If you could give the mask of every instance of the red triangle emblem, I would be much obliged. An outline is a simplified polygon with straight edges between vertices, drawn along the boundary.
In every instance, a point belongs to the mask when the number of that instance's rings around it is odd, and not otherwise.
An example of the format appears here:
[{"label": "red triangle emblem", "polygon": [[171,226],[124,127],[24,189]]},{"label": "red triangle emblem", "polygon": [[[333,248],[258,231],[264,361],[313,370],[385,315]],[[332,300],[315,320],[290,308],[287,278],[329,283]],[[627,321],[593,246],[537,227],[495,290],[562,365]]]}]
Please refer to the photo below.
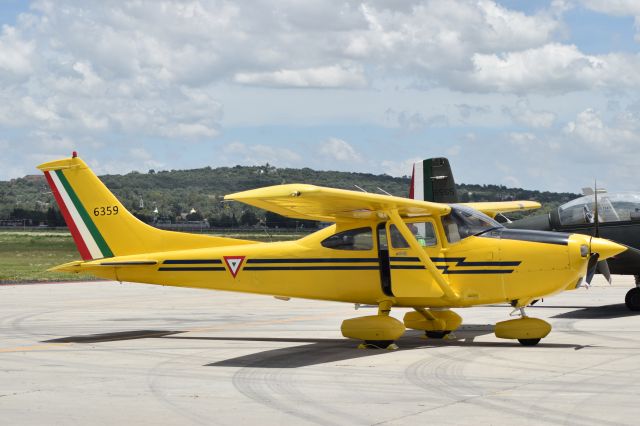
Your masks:
[{"label": "red triangle emblem", "polygon": [[230,273],[231,273],[234,278],[236,277],[245,259],[245,256],[223,256],[224,260]]}]

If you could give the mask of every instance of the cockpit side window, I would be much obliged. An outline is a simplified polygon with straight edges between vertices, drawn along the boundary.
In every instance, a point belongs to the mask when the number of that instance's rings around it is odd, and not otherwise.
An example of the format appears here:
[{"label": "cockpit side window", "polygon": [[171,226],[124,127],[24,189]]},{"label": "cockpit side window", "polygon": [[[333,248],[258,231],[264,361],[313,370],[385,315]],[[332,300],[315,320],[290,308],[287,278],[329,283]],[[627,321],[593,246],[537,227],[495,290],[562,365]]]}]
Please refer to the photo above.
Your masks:
[{"label": "cockpit side window", "polygon": [[371,228],[365,227],[345,231],[332,235],[321,242],[321,245],[326,248],[338,250],[371,250],[373,247],[373,236]]},{"label": "cockpit side window", "polygon": [[[634,193],[603,193],[598,195],[598,199],[597,216],[600,223],[610,222],[631,221],[635,221],[640,220],[640,194]],[[595,195],[588,195],[576,199],[564,204],[558,208],[558,214],[561,225],[577,225],[590,224],[594,223],[596,215]]]}]

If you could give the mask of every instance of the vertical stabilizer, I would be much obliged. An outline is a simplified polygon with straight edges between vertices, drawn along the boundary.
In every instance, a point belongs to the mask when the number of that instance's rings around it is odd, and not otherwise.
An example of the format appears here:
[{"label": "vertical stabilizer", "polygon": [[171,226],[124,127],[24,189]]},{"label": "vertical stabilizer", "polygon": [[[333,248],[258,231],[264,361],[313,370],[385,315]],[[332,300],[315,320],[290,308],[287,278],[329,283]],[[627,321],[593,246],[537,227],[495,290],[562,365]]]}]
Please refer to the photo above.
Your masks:
[{"label": "vertical stabilizer", "polygon": [[414,199],[442,203],[455,203],[459,202],[454,180],[449,162],[446,158],[433,158],[414,163],[409,197]]},{"label": "vertical stabilizer", "polygon": [[160,230],[142,222],[130,213],[80,158],[75,154],[70,158],[41,164],[38,168],[43,171],[54,196],[83,260],[88,260],[163,251],[191,249],[252,243],[248,241]]}]

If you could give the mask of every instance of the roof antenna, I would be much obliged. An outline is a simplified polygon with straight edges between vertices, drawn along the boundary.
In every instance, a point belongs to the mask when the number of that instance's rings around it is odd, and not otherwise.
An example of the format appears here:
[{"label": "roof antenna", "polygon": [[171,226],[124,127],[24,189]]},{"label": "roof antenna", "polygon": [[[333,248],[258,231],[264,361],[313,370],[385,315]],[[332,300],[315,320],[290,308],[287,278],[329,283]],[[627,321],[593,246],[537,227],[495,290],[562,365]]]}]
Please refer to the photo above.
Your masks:
[{"label": "roof antenna", "polygon": [[359,190],[365,193],[367,193],[367,191],[359,186],[355,184],[353,185]]}]

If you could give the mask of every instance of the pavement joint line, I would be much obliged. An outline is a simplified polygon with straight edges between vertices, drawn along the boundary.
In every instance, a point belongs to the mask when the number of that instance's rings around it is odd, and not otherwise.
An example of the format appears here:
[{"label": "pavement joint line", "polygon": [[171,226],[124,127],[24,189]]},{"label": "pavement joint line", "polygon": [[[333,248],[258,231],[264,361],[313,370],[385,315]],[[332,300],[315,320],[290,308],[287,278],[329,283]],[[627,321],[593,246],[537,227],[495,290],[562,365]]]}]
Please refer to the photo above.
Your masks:
[{"label": "pavement joint line", "polygon": [[53,349],[71,345],[71,343],[51,343],[47,344],[41,344],[25,346],[21,346],[10,348],[0,348],[0,353],[7,353],[24,352],[36,350],[42,350]]}]

